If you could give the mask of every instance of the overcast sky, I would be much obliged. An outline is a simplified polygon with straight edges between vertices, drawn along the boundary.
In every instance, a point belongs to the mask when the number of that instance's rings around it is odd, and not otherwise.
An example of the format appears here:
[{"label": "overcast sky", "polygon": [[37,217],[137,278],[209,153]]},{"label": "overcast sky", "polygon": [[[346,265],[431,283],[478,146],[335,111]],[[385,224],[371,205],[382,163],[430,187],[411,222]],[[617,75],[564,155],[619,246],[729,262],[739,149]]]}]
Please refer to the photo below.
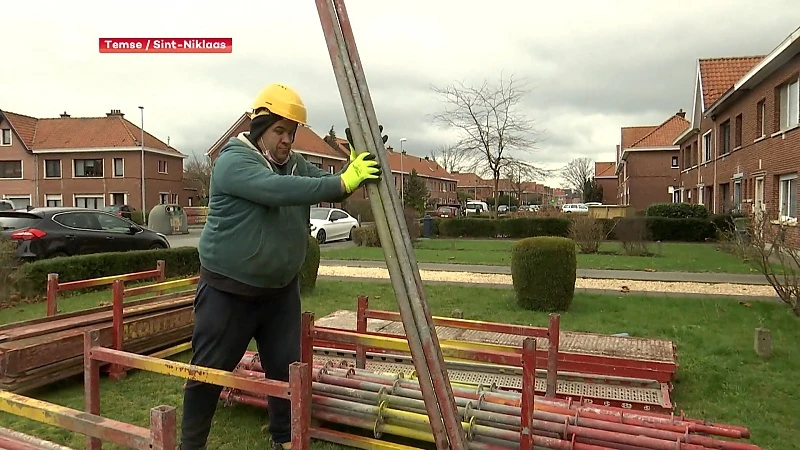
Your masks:
[{"label": "overcast sky", "polygon": [[[407,152],[424,156],[437,146],[451,142],[452,135],[431,122],[430,116],[444,107],[430,85],[443,87],[457,80],[472,83],[499,81],[501,72],[526,80],[532,88],[520,110],[541,130],[539,148],[528,155],[530,161],[554,169],[579,156],[612,161],[621,126],[656,125],[680,109],[690,110],[697,57],[767,54],[800,24],[798,0],[676,0],[669,2],[630,0],[536,2],[528,0],[494,0],[469,6],[462,0],[346,1],[377,114],[395,149],[403,136]],[[26,8],[25,2],[3,2],[1,34],[5,67],[0,73],[0,109],[38,117],[54,117],[65,111],[74,116],[99,116],[118,108],[134,123],[140,124],[139,105],[144,106],[144,128],[187,154],[205,152],[249,106],[253,96],[264,84],[279,81],[298,89],[308,107],[310,126],[323,137],[332,125],[341,137],[347,124],[314,1],[310,0],[204,2],[139,0],[134,2],[39,0]],[[99,54],[99,37],[232,37],[232,54]]]}]

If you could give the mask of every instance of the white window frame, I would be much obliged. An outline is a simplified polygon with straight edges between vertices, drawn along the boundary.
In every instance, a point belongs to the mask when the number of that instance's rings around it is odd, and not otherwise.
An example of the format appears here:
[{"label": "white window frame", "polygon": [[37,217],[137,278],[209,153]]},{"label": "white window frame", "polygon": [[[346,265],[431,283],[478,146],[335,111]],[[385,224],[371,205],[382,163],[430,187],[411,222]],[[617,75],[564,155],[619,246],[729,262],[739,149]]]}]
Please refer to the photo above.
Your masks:
[{"label": "white window frame", "polygon": [[[703,134],[701,141],[701,163],[705,163],[711,160],[713,153],[711,148],[711,144],[713,141],[711,134],[712,134],[712,129]],[[707,145],[706,140],[709,140]]]},{"label": "white window frame", "polygon": [[[165,160],[158,160],[157,169],[158,173],[161,174],[167,174],[168,172],[167,161]],[[162,172],[162,170],[161,167],[162,163],[164,168]]]},{"label": "white window frame", "polygon": [[[43,178],[46,179],[61,179],[63,176],[63,161],[60,159],[45,159],[43,162]],[[47,171],[47,162],[49,161],[56,161],[58,162],[59,172],[59,176],[48,176]]]},{"label": "white window frame", "polygon": [[[112,178],[123,178],[125,175],[125,158],[123,157],[114,157],[116,158],[112,158]],[[116,167],[116,163],[118,160],[122,162],[122,172],[119,174],[117,174]]]},{"label": "white window frame", "polygon": [[[63,195],[61,194],[45,194],[44,199],[44,205],[47,207],[59,207],[64,206],[63,203]],[[48,204],[52,201],[54,202],[58,202],[58,204],[52,205]]]},{"label": "white window frame", "polygon": [[[0,146],[11,146],[13,143],[13,133],[11,129],[12,128],[3,128],[0,132]],[[8,137],[8,142],[7,144],[5,140],[6,134]]]},{"label": "white window frame", "polygon": [[171,198],[172,202],[171,203],[175,204],[179,204],[179,194],[177,194],[173,193],[172,195],[171,193]]},{"label": "white window frame", "polygon": [[11,180],[23,180],[24,178],[25,171],[24,170],[24,161],[20,159],[21,160],[9,159],[2,159],[0,162],[17,162],[17,160],[20,164],[20,177],[16,177],[6,178],[2,176],[2,173],[0,173],[0,181]]},{"label": "white window frame", "polygon": [[159,204],[168,204],[170,199],[170,193],[168,192],[159,192]]},{"label": "white window frame", "polygon": [[83,207],[78,205],[78,199],[99,199],[101,204],[98,209],[88,208],[85,209],[98,210],[103,208],[106,206],[105,201],[105,196],[102,194],[73,194],[73,203],[74,207]]},{"label": "white window frame", "polygon": [[766,101],[762,100],[759,105],[760,109],[759,113],[760,113],[761,117],[760,124],[759,123],[761,133],[759,137],[760,138],[766,137],[767,133],[766,124],[766,114],[767,110],[766,105]]},{"label": "white window frame", "polygon": [[[787,222],[797,222],[797,173],[780,176],[779,181],[779,220]],[[793,217],[791,214],[791,206],[794,205],[795,211]]]},{"label": "white window frame", "polygon": [[330,174],[334,174],[335,173],[335,169],[334,165],[330,164],[332,165],[329,165],[329,172]]},{"label": "white window frame", "polygon": [[800,125],[800,78],[786,84],[780,88],[780,94],[779,117],[780,121],[779,128],[781,132]]},{"label": "white window frame", "polygon": [[741,211],[742,201],[742,179],[735,179],[733,185],[733,193],[732,191],[733,199],[733,206],[735,211]]},{"label": "white window frame", "polygon": [[681,189],[674,189],[672,193],[672,199],[673,203],[681,203],[682,191]]},{"label": "white window frame", "polygon": [[671,161],[671,168],[679,168],[680,161],[678,156],[672,156]]},{"label": "white window frame", "polygon": [[128,194],[124,192],[109,192],[109,201],[108,205],[111,206],[115,205],[114,200],[114,196],[117,195],[122,195],[123,197],[123,201],[122,205],[128,204]]},{"label": "white window frame", "polygon": [[698,186],[698,198],[697,200],[699,205],[705,205],[705,185],[700,185],[702,186]]},{"label": "white window frame", "polygon": [[[77,158],[72,160],[72,177],[79,179],[100,179],[104,178],[106,173],[105,168],[105,158]],[[76,176],[76,166],[78,161],[86,161],[88,160],[94,160],[92,161],[100,160],[103,174],[100,176]]]},{"label": "white window frame", "polygon": [[27,201],[29,205],[33,205],[32,199],[32,195],[28,194],[5,194],[1,197],[5,200],[9,200],[13,203],[15,208],[19,208],[19,207],[15,202],[14,204],[14,199],[27,199]]}]

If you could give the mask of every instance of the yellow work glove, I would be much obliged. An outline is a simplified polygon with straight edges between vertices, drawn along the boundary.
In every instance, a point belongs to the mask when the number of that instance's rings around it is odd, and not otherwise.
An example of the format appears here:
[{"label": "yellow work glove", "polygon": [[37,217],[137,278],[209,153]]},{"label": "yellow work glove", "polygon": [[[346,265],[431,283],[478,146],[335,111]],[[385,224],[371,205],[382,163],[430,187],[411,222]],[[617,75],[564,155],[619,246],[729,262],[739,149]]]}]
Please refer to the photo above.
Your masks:
[{"label": "yellow work glove", "polygon": [[368,180],[374,180],[379,178],[381,173],[381,168],[379,164],[375,159],[374,155],[364,151],[363,153],[356,155],[348,165],[346,169],[340,176],[346,192],[349,194],[356,190],[361,184]]},{"label": "yellow work glove", "polygon": [[[354,145],[352,135],[349,127],[345,129],[346,137],[348,141],[350,150],[350,155],[349,162],[353,162],[357,156],[354,149]],[[382,140],[384,144],[388,141],[388,135],[383,135]],[[379,132],[383,134],[383,126],[379,124]]]}]

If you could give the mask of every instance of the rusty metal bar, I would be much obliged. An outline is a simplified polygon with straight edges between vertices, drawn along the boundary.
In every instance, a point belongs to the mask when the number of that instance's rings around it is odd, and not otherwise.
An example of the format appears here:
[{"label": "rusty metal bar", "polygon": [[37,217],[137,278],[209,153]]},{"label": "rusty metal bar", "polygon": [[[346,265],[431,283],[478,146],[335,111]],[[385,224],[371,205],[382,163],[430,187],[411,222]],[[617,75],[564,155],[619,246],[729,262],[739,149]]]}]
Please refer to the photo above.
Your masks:
[{"label": "rusty metal bar", "polygon": [[[437,448],[442,450],[449,447],[458,450],[465,449],[463,433],[455,416],[453,398],[438,346],[438,337],[430,331],[430,318],[418,270],[400,205],[397,192],[389,187],[385,176],[378,183],[369,185],[370,199],[376,220],[376,226],[379,234],[411,350],[422,381],[422,386]],[[337,81],[356,148],[365,150],[375,155],[383,167],[389,167],[380,133],[345,8],[343,2],[317,0],[316,3]],[[396,242],[395,237],[399,237],[402,242]]]},{"label": "rusty metal bar", "polygon": [[[4,391],[0,391],[0,411],[23,417],[27,419],[79,433],[92,438],[98,442],[98,449],[100,440],[108,441],[125,447],[143,450],[151,449],[150,430],[140,427],[65,407]],[[170,406],[172,416],[174,421],[175,409]],[[169,411],[165,409],[165,414]]]},{"label": "rusty metal bar", "polygon": [[188,278],[162,282],[149,285],[131,288],[125,290],[124,296],[127,297],[137,296],[149,293],[158,292],[179,287],[194,285],[198,283],[199,277]]},{"label": "rusty metal bar", "polygon": [[30,435],[5,428],[0,427],[0,449],[11,450],[74,450],[56,443],[44,440]]},{"label": "rusty metal bar", "polygon": [[535,389],[536,355],[536,343],[535,338],[529,338],[524,339],[523,346],[522,362],[523,374],[520,422],[521,426],[520,433],[520,450],[532,450],[534,443],[534,413],[535,407],[534,403]]},{"label": "rusty metal bar", "polygon": [[[97,416],[100,416],[100,365],[98,360],[92,358],[92,350],[100,346],[100,332],[96,330],[84,333],[84,339],[83,343],[84,351],[84,405],[86,413]],[[102,446],[102,442],[98,439],[90,436],[87,440],[86,445],[86,450],[100,450]]]},{"label": "rusty metal bar", "polygon": [[90,279],[59,283],[59,275],[56,273],[51,273],[47,275],[46,312],[47,316],[51,317],[57,314],[57,307],[58,293],[63,292],[99,286],[109,285],[118,280],[127,281],[143,280],[153,278],[159,281],[163,280],[165,276],[165,261],[158,259],[156,269],[152,270],[109,276]]},{"label": "rusty metal bar", "polygon": [[[124,351],[124,332],[123,328],[124,312],[124,295],[125,285],[123,280],[114,280],[112,287],[112,348],[120,351]],[[112,364],[109,369],[109,375],[110,379],[117,381],[125,378],[126,372],[122,366],[116,364]]]},{"label": "rusty metal bar", "polygon": [[[357,306],[356,331],[365,334],[368,332],[368,322],[369,300],[367,296],[359,296]],[[362,369],[366,368],[366,350],[362,344],[356,344],[356,367]],[[398,319],[402,322],[402,318],[397,313]]]},{"label": "rusty metal bar", "polygon": [[548,340],[548,360],[546,386],[546,397],[555,397],[557,389],[558,371],[559,344],[560,338],[560,315],[556,314],[549,315]]}]

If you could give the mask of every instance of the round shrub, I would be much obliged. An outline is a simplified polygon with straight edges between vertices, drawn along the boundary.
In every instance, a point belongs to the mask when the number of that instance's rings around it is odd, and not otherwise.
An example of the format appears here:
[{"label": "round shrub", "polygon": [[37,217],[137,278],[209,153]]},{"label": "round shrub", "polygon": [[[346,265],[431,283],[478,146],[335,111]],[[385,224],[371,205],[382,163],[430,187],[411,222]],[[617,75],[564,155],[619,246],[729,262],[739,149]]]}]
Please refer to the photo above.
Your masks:
[{"label": "round shrub", "polygon": [[551,236],[539,236],[520,240],[515,243],[512,249],[511,260],[511,268],[513,285],[516,295],[518,304],[525,309],[551,312],[569,310],[574,294],[577,266],[576,242],[568,238]]},{"label": "round shrub", "polygon": [[309,234],[308,239],[308,248],[307,253],[299,274],[300,289],[302,293],[310,293],[315,289],[321,259],[320,246],[316,238]]}]

